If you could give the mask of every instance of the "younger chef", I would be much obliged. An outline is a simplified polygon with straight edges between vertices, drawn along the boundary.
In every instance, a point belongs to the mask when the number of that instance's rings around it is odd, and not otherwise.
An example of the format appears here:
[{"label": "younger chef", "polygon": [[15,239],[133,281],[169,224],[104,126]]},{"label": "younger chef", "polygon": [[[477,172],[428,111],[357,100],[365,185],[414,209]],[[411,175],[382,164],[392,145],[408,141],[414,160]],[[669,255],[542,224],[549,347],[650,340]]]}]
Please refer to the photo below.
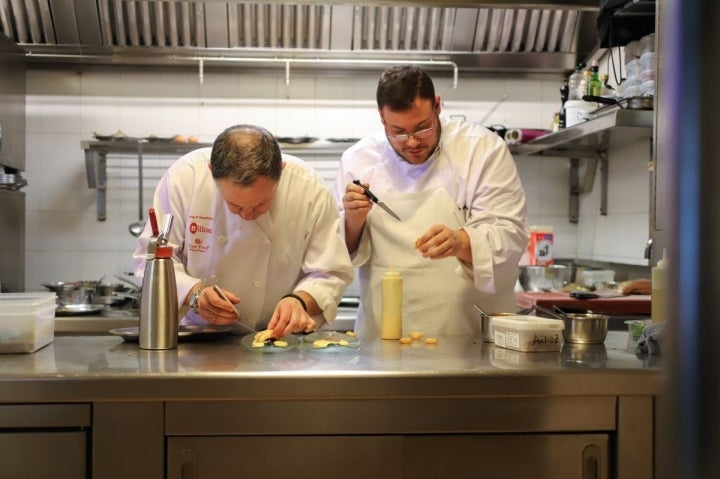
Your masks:
[{"label": "younger chef", "polygon": [[[441,101],[429,76],[420,68],[408,65],[391,67],[381,75],[375,95],[383,131],[352,146],[342,156],[335,193],[340,208],[346,246],[359,270],[361,302],[355,329],[368,337],[380,337],[381,276],[392,267],[403,275],[403,330],[430,334],[453,335],[480,334],[481,322],[473,303],[490,312],[515,312],[514,286],[518,275],[518,264],[528,242],[525,196],[514,162],[504,141],[496,134],[477,124],[441,117]],[[373,204],[361,187],[351,182],[357,179],[397,214],[401,222]]]},{"label": "younger chef", "polygon": [[[212,147],[195,150],[178,159],[163,175],[154,193],[153,206],[160,216],[169,212],[175,217],[168,243],[173,247],[179,306],[189,308],[183,322],[207,322],[217,324],[228,324],[238,321],[237,312],[209,286],[220,285],[240,314],[240,322],[256,330],[272,329],[276,338],[303,331],[308,332],[335,318],[338,304],[346,287],[353,280],[353,269],[343,241],[338,232],[339,218],[336,203],[320,177],[300,159],[281,153],[277,141],[266,129],[251,125],[238,125],[227,129],[217,137]],[[142,278],[151,230],[147,224],[134,254],[135,275]]]}]

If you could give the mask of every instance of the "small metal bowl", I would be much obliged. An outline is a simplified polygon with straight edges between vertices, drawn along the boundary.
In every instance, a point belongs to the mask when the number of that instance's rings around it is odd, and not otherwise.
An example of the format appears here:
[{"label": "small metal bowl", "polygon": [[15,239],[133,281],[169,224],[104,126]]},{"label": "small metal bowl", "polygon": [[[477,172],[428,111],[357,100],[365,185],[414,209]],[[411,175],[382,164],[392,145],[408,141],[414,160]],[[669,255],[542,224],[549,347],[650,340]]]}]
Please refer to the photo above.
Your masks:
[{"label": "small metal bowl", "polygon": [[608,327],[608,315],[589,313],[578,314],[572,313],[567,313],[561,316],[564,322],[563,338],[567,342],[585,344],[599,344],[604,343],[607,335]]}]

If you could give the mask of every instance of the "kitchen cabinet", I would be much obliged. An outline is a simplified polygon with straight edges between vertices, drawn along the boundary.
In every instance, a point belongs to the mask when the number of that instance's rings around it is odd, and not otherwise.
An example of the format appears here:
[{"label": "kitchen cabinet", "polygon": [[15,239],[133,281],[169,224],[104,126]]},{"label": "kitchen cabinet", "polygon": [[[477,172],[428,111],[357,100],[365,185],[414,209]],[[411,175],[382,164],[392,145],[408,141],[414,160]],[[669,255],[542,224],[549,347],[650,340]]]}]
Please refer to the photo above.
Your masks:
[{"label": "kitchen cabinet", "polygon": [[[140,163],[144,155],[157,155],[179,157],[198,148],[211,147],[212,143],[178,143],[171,141],[155,141],[147,139],[138,138],[133,139],[94,141],[81,141],[81,147],[84,151],[85,155],[87,183],[89,188],[97,190],[97,199],[96,212],[98,221],[104,221],[106,217],[107,164],[107,155],[112,154],[132,154]],[[304,159],[329,157],[338,161],[342,153],[354,143],[350,142],[314,142],[302,144],[280,144],[283,153],[299,156]]]},{"label": "kitchen cabinet", "polygon": [[[610,331],[602,354],[582,349],[568,353],[523,353],[499,349],[477,337],[442,337],[436,346],[402,346],[397,341],[366,340],[362,348],[349,354],[323,354],[300,348],[277,354],[263,354],[242,348],[240,337],[228,337],[208,343],[179,343],[177,350],[144,351],[113,336],[62,336],[32,355],[7,355],[0,364],[0,420],[9,433],[21,433],[17,404],[32,408],[44,433],[67,432],[87,434],[85,449],[69,443],[68,461],[79,465],[86,449],[92,477],[106,479],[264,477],[271,478],[438,477],[538,477],[653,478],[656,399],[662,388],[662,371],[626,351],[627,334]],[[22,438],[15,436],[7,442],[16,449]],[[55,404],[37,405],[38,397]]]},{"label": "kitchen cabinet", "polygon": [[90,421],[90,406],[86,404],[25,404],[23,405],[0,405],[0,475],[4,479],[79,479],[88,477],[87,464],[87,452]]}]

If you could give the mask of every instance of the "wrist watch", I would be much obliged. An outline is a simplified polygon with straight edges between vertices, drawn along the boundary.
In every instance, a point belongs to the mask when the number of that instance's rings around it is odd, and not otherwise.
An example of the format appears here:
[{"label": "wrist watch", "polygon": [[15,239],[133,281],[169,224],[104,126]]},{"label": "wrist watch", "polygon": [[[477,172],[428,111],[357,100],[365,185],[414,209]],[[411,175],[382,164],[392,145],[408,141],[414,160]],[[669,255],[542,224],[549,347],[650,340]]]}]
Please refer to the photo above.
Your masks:
[{"label": "wrist watch", "polygon": [[202,286],[197,289],[191,296],[189,302],[189,306],[191,310],[195,313],[199,315],[199,306],[198,304],[200,296],[205,288],[206,287]]}]

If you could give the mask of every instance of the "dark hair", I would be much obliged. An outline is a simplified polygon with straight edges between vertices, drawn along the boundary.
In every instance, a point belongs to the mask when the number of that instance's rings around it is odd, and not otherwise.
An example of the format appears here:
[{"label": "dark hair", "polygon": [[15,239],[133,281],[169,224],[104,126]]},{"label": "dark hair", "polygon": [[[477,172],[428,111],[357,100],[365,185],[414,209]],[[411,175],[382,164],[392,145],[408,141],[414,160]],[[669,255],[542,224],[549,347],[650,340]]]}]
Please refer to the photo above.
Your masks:
[{"label": "dark hair", "polygon": [[282,157],[278,143],[273,135],[262,127],[251,125],[237,125],[226,129],[216,139],[213,144],[210,161],[211,172],[214,180],[229,179],[234,183],[241,186],[250,186],[258,176],[266,176],[278,182],[282,168]]},{"label": "dark hair", "polygon": [[376,95],[377,103],[379,110],[386,106],[392,111],[402,112],[411,108],[412,104],[416,97],[430,100],[434,102],[435,98],[435,91],[433,83],[431,79],[424,70],[416,66],[410,65],[401,65],[388,68],[382,74],[379,80]]}]

